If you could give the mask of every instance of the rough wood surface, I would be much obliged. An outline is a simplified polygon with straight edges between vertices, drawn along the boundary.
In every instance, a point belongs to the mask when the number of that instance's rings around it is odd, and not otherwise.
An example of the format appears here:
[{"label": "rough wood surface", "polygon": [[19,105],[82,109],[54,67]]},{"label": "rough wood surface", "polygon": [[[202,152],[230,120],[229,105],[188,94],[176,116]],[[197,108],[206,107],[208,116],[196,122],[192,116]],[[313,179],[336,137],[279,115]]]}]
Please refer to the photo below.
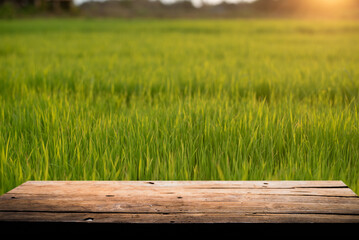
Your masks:
[{"label": "rough wood surface", "polygon": [[0,222],[83,222],[106,223],[359,223],[359,197],[341,181],[29,181],[8,192],[0,197]]}]

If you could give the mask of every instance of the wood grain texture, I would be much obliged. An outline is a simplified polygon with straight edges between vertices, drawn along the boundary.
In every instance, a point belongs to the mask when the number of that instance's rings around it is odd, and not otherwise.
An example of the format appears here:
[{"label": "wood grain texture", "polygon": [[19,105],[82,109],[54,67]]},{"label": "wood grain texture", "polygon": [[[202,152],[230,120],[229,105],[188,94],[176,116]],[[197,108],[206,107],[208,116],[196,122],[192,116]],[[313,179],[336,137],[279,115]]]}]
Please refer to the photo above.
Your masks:
[{"label": "wood grain texture", "polygon": [[5,222],[19,221],[24,222],[59,222],[128,223],[359,223],[359,197],[341,181],[29,181],[8,192],[0,197],[0,221]]}]

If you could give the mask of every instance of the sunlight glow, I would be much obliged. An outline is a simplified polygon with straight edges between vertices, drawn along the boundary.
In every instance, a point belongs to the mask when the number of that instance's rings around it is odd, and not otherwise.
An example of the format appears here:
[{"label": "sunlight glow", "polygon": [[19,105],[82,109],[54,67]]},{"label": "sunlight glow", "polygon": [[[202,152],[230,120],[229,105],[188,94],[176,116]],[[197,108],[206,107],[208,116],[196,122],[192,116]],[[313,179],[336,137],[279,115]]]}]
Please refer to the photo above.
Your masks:
[{"label": "sunlight glow", "polygon": [[[202,6],[202,3],[211,4],[219,4],[223,2],[231,3],[246,2],[252,2],[256,0],[191,0],[194,6],[198,7]],[[74,3],[77,5],[79,5],[85,2],[93,1],[97,1],[102,2],[107,0],[74,0]],[[164,3],[166,3],[170,4],[175,2],[178,0],[158,0]]]}]

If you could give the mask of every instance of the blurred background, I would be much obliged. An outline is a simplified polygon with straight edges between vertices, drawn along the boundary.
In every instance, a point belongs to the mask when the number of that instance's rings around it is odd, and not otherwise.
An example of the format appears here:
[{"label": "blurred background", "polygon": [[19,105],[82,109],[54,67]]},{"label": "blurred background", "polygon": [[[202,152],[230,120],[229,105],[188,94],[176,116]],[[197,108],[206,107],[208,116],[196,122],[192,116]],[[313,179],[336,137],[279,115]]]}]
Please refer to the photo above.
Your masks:
[{"label": "blurred background", "polygon": [[94,0],[0,0],[0,18],[5,18],[41,16],[89,17],[132,18],[237,18],[272,17],[329,18],[343,18],[350,19],[359,17],[359,0],[228,0],[224,1],[220,0]]},{"label": "blurred background", "polygon": [[341,180],[359,194],[359,0],[191,0],[113,0],[109,1],[63,0],[0,0],[0,63],[0,195],[28,180],[308,180]]}]

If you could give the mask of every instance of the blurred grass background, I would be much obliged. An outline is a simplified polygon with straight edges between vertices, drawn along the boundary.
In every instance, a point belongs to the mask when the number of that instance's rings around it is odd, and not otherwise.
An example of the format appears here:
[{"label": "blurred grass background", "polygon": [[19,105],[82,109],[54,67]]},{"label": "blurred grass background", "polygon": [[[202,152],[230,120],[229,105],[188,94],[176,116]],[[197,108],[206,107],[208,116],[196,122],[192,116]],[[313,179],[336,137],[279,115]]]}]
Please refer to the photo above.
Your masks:
[{"label": "blurred grass background", "polygon": [[359,124],[358,120],[359,68],[359,23],[355,21],[332,20],[187,20],[53,19],[0,20],[0,195],[27,180],[341,180],[359,194]]}]

